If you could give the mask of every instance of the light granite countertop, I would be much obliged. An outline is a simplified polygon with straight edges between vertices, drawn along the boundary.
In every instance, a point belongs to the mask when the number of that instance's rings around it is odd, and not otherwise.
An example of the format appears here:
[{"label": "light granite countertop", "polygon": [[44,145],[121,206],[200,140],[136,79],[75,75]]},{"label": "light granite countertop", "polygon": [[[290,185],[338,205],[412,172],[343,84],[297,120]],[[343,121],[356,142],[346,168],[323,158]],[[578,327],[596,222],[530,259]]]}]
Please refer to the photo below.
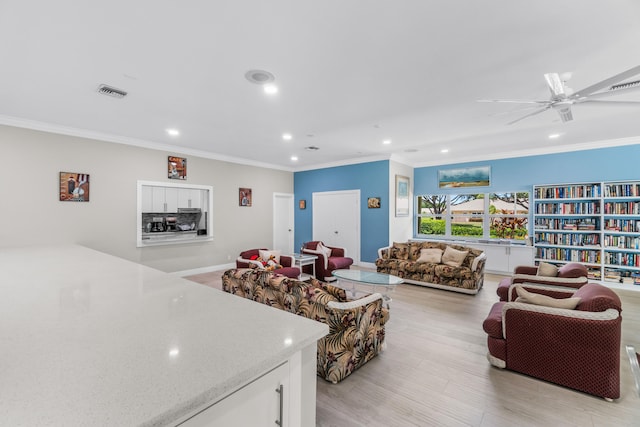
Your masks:
[{"label": "light granite countertop", "polygon": [[163,272],[80,246],[0,249],[0,378],[0,424],[5,425],[125,426],[144,425],[171,425],[185,416],[226,395],[325,335],[329,331],[326,325],[191,282]]}]

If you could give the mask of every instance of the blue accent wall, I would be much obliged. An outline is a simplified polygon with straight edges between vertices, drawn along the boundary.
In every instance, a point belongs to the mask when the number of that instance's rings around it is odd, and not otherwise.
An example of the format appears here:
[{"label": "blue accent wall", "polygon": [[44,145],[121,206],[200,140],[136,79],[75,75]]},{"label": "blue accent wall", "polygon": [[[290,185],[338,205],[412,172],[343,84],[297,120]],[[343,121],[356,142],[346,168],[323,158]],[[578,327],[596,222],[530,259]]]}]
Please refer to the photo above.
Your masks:
[{"label": "blue accent wall", "polygon": [[[494,192],[531,191],[533,185],[546,184],[620,180],[640,180],[640,144],[552,154],[414,168],[414,195],[457,193],[463,191]],[[390,214],[389,175],[390,166],[388,161],[373,162],[294,173],[294,189],[296,201],[307,200],[306,209],[300,210],[296,202],[295,221],[295,244],[298,249],[303,243],[312,239],[312,192],[361,189],[361,261],[374,263],[377,256],[377,249],[388,244]],[[440,189],[437,182],[438,170],[473,166],[491,166],[491,184],[487,187]],[[367,197],[381,197],[381,209],[367,209]]]},{"label": "blue accent wall", "polygon": [[[360,259],[364,262],[375,262],[377,255],[377,249],[388,244],[389,226],[389,161],[380,161],[328,168],[294,173],[294,190],[296,201],[306,200],[306,209],[300,209],[296,202],[295,215],[295,247],[299,249],[304,242],[312,240],[312,193],[329,191],[360,190],[361,204],[360,210],[361,230],[361,250]],[[381,197],[381,209],[368,209],[367,204],[368,197]]]},{"label": "blue accent wall", "polygon": [[[594,181],[627,180],[640,180],[640,144],[553,154],[455,164],[418,168],[414,169],[414,195],[457,193],[471,191],[485,192],[518,191],[531,191],[533,186],[540,184],[571,183]],[[472,166],[491,166],[491,183],[489,187],[480,187],[440,189],[437,182],[438,170],[445,169],[453,169]]]}]

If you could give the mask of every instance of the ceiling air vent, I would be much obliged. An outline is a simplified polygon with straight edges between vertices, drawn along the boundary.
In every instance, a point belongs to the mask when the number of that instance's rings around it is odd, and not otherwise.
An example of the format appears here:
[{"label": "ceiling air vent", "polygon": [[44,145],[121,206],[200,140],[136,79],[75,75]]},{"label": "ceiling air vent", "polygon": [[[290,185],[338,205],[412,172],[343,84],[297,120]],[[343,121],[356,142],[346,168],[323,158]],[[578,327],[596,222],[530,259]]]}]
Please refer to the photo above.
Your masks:
[{"label": "ceiling air vent", "polygon": [[122,98],[126,96],[128,92],[103,84],[101,84],[98,89],[98,92],[104,95],[105,95],[117,98]]}]

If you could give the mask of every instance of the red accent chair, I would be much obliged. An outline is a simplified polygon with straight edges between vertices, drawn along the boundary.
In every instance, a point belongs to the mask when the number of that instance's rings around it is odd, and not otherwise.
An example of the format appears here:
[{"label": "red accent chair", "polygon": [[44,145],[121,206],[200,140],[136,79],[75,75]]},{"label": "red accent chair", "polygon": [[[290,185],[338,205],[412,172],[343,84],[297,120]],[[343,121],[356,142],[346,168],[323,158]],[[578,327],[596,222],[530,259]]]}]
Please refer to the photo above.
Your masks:
[{"label": "red accent chair", "polygon": [[621,302],[616,293],[601,284],[589,283],[580,288],[566,292],[565,298],[575,297],[580,299],[574,309],[552,307],[521,302],[496,302],[482,325],[487,334],[488,358],[490,363],[499,368],[504,368],[607,399],[617,399],[620,395]]},{"label": "red accent chair", "polygon": [[[265,269],[265,266],[259,261],[252,259],[260,256],[260,251],[270,251],[264,248],[260,248],[258,249],[252,249],[241,252],[239,256],[236,260],[236,264],[237,268],[254,268]],[[294,266],[294,261],[292,256],[288,255],[280,255],[279,256],[279,263],[283,268],[274,269],[272,273],[283,275],[290,278],[298,278],[300,275],[300,269]]]},{"label": "red accent chair", "polygon": [[501,301],[515,301],[514,285],[519,283],[523,285],[527,291],[548,295],[555,298],[560,297],[566,293],[566,288],[577,289],[588,283],[588,271],[587,267],[579,263],[568,263],[559,268],[556,276],[545,276],[537,275],[538,271],[538,266],[517,266],[514,270],[514,275],[501,280],[496,291]]},{"label": "red accent chair", "polygon": [[[327,282],[335,280],[335,276],[332,276],[332,272],[337,269],[349,269],[353,263],[353,259],[345,256],[345,249],[343,248],[328,246],[320,241],[311,241],[303,244],[302,252],[306,254],[316,255],[315,266],[316,279]],[[311,266],[304,266],[304,272],[308,274],[312,273]],[[318,247],[319,244],[325,248],[329,249],[328,255],[325,251]]]}]

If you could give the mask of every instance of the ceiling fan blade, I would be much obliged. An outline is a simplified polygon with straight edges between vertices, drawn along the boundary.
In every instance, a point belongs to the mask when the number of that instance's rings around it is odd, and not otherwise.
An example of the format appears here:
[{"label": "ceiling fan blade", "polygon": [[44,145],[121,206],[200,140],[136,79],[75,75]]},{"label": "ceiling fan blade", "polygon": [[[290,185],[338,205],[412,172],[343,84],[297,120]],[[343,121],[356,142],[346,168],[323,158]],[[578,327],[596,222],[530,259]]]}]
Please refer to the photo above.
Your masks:
[{"label": "ceiling fan blade", "polygon": [[541,101],[543,100],[530,100],[508,99],[479,99],[481,100],[477,100],[477,102],[483,102],[506,103],[510,103],[531,104],[549,104],[548,100]]},{"label": "ceiling fan blade", "polygon": [[589,98],[580,102],[580,104],[602,104],[606,105],[631,106],[640,106],[640,101],[620,101],[608,100],[604,100],[590,99],[593,97],[589,97]]},{"label": "ceiling fan blade", "polygon": [[544,75],[545,79],[548,85],[552,95],[552,97],[556,99],[566,97],[564,85],[562,81],[557,73],[548,73]]},{"label": "ceiling fan blade", "polygon": [[575,92],[570,98],[574,99],[588,96],[604,88],[636,75],[640,73],[640,65],[601,81],[583,89]]},{"label": "ceiling fan blade", "polygon": [[538,105],[531,105],[523,107],[511,109],[509,110],[489,114],[490,117],[500,116],[511,115],[515,113],[524,113],[530,111],[534,109],[538,109],[541,107]]},{"label": "ceiling fan blade", "polygon": [[591,94],[587,97],[581,98],[576,99],[575,102],[583,102],[587,100],[597,99],[626,94],[636,91],[640,90],[640,84],[632,86],[627,88],[619,89]]},{"label": "ceiling fan blade", "polygon": [[506,124],[509,125],[510,125],[520,121],[524,119],[541,113],[551,108],[550,105],[548,105],[544,107],[526,115],[519,118],[508,123]]}]

